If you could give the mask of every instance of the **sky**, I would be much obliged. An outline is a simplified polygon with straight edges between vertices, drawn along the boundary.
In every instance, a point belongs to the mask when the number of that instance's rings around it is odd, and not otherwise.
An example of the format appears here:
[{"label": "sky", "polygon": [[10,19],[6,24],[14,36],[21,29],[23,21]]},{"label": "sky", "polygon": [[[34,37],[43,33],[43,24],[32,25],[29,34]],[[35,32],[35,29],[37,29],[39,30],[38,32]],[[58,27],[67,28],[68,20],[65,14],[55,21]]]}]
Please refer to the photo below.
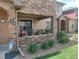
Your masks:
[{"label": "sky", "polygon": [[63,10],[65,10],[71,8],[79,6],[78,5],[78,0],[57,0],[57,1],[65,3],[66,5],[63,6]]}]

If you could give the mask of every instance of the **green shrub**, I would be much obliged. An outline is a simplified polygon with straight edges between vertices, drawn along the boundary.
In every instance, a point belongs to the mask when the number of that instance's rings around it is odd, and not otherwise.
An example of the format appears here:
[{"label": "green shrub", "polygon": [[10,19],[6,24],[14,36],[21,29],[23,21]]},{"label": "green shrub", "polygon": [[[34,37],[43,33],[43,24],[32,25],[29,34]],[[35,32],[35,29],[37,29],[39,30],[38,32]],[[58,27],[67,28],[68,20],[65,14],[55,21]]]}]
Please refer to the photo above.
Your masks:
[{"label": "green shrub", "polygon": [[38,47],[39,46],[35,43],[31,43],[33,44],[29,45],[28,50],[30,53],[35,53],[37,51]]},{"label": "green shrub", "polygon": [[53,40],[49,40],[48,43],[51,48],[54,44],[54,41]]},{"label": "green shrub", "polygon": [[44,34],[45,32],[45,30],[44,29],[40,29],[36,31],[35,34],[36,35]]},{"label": "green shrub", "polygon": [[45,33],[51,33],[51,29],[45,29]]},{"label": "green shrub", "polygon": [[54,45],[54,41],[53,40],[49,40],[45,42],[44,42],[41,47],[44,49],[46,49],[50,48]]},{"label": "green shrub", "polygon": [[42,44],[42,48],[45,49],[49,48],[48,43],[46,42]]},{"label": "green shrub", "polygon": [[68,38],[67,34],[63,31],[61,31],[57,33],[57,38],[58,42],[63,44],[68,42]]}]

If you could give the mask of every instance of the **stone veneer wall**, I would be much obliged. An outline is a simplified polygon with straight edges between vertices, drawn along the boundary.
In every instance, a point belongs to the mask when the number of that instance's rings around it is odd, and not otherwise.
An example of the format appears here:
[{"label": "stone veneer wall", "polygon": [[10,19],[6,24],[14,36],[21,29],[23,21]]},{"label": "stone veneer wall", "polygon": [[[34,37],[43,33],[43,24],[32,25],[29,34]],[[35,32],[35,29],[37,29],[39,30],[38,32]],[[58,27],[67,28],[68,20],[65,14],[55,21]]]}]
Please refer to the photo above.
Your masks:
[{"label": "stone veneer wall", "polygon": [[28,36],[25,38],[20,38],[19,42],[21,46],[25,45],[26,46],[32,43],[35,43],[40,44],[46,41],[47,40],[55,40],[55,36],[52,34],[45,34],[41,35],[37,35],[33,36]]},{"label": "stone veneer wall", "polygon": [[20,12],[24,12],[28,14],[34,14],[41,15],[54,16],[56,11],[55,12],[56,6],[55,8],[56,4],[56,1],[54,0],[53,1],[47,0],[25,0],[26,3],[24,8],[21,9]]}]

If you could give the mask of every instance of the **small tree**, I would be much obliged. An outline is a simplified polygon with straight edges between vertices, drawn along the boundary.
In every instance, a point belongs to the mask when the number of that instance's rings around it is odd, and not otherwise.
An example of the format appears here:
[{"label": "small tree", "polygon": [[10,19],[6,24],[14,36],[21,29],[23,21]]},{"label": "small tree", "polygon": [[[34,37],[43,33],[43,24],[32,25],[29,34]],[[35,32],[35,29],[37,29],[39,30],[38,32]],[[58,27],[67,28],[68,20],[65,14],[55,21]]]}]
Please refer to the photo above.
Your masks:
[{"label": "small tree", "polygon": [[61,31],[57,33],[57,38],[58,42],[64,44],[62,43],[67,43],[68,42],[68,38],[67,34],[63,31]]},{"label": "small tree", "polygon": [[35,53],[37,51],[38,47],[39,46],[35,43],[31,43],[33,44],[29,45],[28,50],[30,53]]},{"label": "small tree", "polygon": [[41,47],[44,49],[47,49],[52,47],[53,45],[54,47],[54,41],[53,40],[49,40],[45,42],[44,42]]}]

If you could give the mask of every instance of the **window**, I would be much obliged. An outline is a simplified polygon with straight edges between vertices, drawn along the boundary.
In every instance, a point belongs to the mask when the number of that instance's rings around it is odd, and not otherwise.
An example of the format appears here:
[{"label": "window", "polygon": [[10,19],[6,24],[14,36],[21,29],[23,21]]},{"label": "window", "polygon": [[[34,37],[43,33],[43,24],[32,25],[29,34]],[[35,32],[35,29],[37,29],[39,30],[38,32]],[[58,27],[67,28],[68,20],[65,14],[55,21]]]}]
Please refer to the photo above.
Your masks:
[{"label": "window", "polygon": [[51,29],[51,22],[49,21],[47,22],[46,23],[46,29]]},{"label": "window", "polygon": [[32,21],[30,20],[26,21],[28,20],[24,21],[20,21],[19,23],[20,27],[20,31],[19,36],[23,37],[24,36],[31,36],[32,34]]},{"label": "window", "polygon": [[72,28],[74,28],[74,24],[72,22]]}]

